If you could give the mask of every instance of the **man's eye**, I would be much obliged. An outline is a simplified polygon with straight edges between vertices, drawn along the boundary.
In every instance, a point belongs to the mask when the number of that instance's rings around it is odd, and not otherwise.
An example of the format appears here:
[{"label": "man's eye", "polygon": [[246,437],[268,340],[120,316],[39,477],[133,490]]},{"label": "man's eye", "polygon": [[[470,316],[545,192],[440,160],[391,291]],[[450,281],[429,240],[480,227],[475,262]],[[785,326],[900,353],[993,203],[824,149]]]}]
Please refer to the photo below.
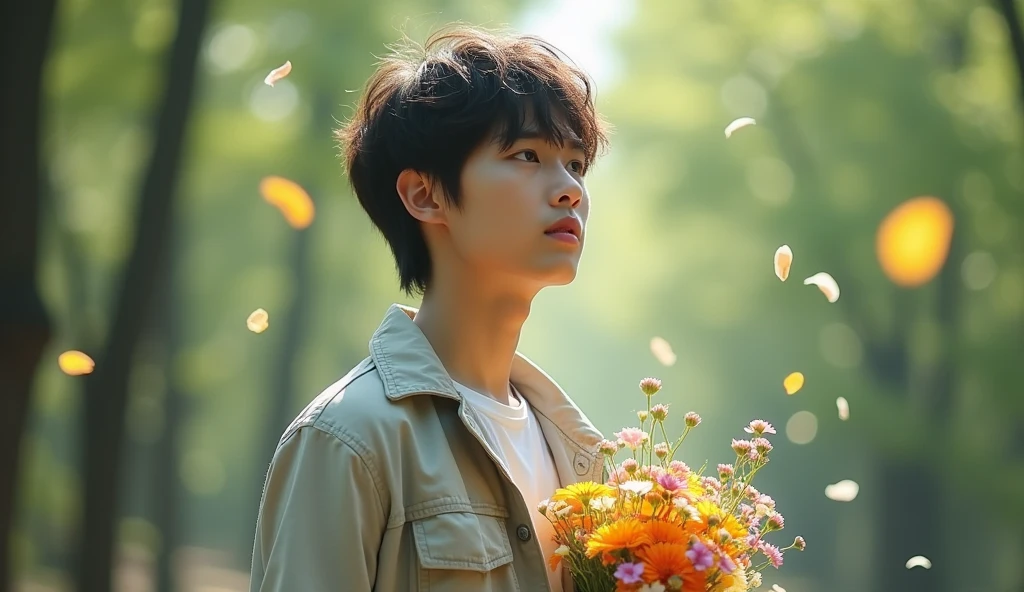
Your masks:
[{"label": "man's eye", "polygon": [[514,155],[515,158],[529,162],[539,162],[539,158],[536,152],[532,150],[524,150],[519,152]]}]

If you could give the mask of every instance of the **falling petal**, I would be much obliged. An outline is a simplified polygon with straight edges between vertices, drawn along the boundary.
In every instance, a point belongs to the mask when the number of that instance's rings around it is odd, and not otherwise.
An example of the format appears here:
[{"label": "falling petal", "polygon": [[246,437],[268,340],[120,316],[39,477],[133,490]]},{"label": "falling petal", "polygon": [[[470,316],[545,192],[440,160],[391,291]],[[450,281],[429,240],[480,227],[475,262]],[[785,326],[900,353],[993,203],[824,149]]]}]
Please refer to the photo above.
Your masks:
[{"label": "falling petal", "polygon": [[275,82],[286,77],[291,72],[292,66],[290,61],[286,61],[283,65],[271,71],[265,78],[264,83],[272,87],[273,87]]},{"label": "falling petal", "polygon": [[754,125],[756,123],[755,119],[748,117],[741,117],[731,122],[725,129],[725,134],[726,138],[730,138],[733,133],[737,130],[750,125]]},{"label": "falling petal", "polygon": [[939,198],[928,196],[921,196],[903,202],[886,215],[876,232],[876,256],[885,275],[896,285],[911,288],[923,285],[932,280],[941,270],[948,258],[955,221],[951,209]]},{"label": "falling petal", "polygon": [[838,412],[839,418],[844,421],[849,420],[849,408],[848,401],[843,397],[838,397],[836,401]]},{"label": "falling petal", "polygon": [[94,360],[89,356],[81,351],[73,350],[69,350],[59,355],[58,360],[58,364],[61,370],[66,374],[72,376],[77,376],[89,374],[93,371],[95,364]]},{"label": "falling petal", "polygon": [[930,569],[932,565],[931,561],[926,557],[920,555],[909,558],[905,564],[907,569],[911,569],[915,567],[921,567],[925,569]]},{"label": "falling petal", "polygon": [[247,319],[246,324],[249,330],[255,333],[261,333],[267,329],[269,325],[269,315],[264,309],[260,308],[252,312]]},{"label": "falling petal", "polygon": [[823,272],[819,272],[804,280],[804,285],[816,285],[826,297],[830,303],[836,302],[840,295],[840,290],[838,284],[830,274]]},{"label": "falling petal", "polygon": [[653,337],[650,343],[651,352],[660,363],[666,366],[671,366],[675,364],[677,357],[673,351],[671,345],[664,339],[660,337]]},{"label": "falling petal", "polygon": [[262,179],[260,185],[260,191],[266,201],[279,209],[286,220],[293,228],[304,229],[312,223],[315,215],[315,208],[312,200],[306,191],[301,186],[294,182],[278,176],[269,176]]},{"label": "falling petal", "polygon": [[774,267],[775,273],[780,280],[785,281],[788,277],[793,259],[793,254],[791,249],[788,245],[784,245],[778,248],[774,256]]},{"label": "falling petal", "polygon": [[792,395],[799,391],[803,387],[805,380],[804,375],[799,372],[793,372],[786,377],[783,382],[783,385],[787,395]]},{"label": "falling petal", "polygon": [[773,592],[786,592],[786,590],[782,587],[777,584],[773,584],[772,588]]},{"label": "falling petal", "polygon": [[830,499],[835,501],[846,502],[852,501],[856,498],[859,491],[859,485],[855,482],[851,480],[843,480],[837,483],[829,485],[825,488],[825,495]]}]

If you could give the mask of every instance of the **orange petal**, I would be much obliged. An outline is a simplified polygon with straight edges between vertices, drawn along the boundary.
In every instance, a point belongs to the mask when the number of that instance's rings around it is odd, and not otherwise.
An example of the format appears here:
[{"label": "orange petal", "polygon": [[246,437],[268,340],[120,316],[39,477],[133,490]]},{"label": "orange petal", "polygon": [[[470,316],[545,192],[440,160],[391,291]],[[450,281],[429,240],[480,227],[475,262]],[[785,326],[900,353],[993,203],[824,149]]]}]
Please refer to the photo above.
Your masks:
[{"label": "orange petal", "polygon": [[756,123],[755,119],[748,117],[742,117],[734,120],[726,127],[724,131],[726,138],[730,138],[733,133],[737,130],[750,125],[754,125]]},{"label": "orange petal", "polygon": [[261,333],[267,329],[269,325],[269,315],[264,309],[258,308],[249,315],[246,322],[247,328],[254,333]]},{"label": "orange petal", "polygon": [[799,391],[803,387],[805,380],[804,375],[799,372],[793,372],[784,379],[783,384],[787,395],[792,395]]},{"label": "orange petal", "polygon": [[260,185],[260,191],[266,201],[279,209],[286,220],[293,228],[304,229],[312,223],[315,215],[315,208],[312,200],[306,191],[301,186],[294,182],[278,176],[269,176],[262,179]]},{"label": "orange petal", "polygon": [[844,480],[827,486],[825,490],[825,495],[830,499],[835,501],[846,502],[853,501],[857,496],[859,492],[859,486],[855,481],[849,480]]},{"label": "orange petal", "polygon": [[265,78],[264,83],[272,87],[273,87],[275,82],[285,77],[290,73],[292,66],[290,61],[286,61],[283,65],[271,71]]},{"label": "orange petal", "polygon": [[666,366],[673,366],[677,360],[677,357],[668,341],[660,337],[653,337],[650,343],[651,352],[660,363]]},{"label": "orange petal", "polygon": [[95,364],[94,360],[89,356],[81,351],[73,350],[68,350],[59,355],[58,360],[58,364],[61,370],[67,375],[74,376],[89,374],[93,371]]},{"label": "orange petal", "polygon": [[774,258],[774,267],[775,273],[780,280],[785,281],[788,277],[793,259],[793,254],[791,248],[787,245],[783,245],[777,249]]},{"label": "orange petal", "polygon": [[839,418],[844,421],[849,420],[849,406],[847,400],[843,397],[838,397],[836,401]]},{"label": "orange petal", "polygon": [[830,274],[823,272],[819,272],[804,280],[804,285],[816,285],[826,297],[830,303],[836,302],[840,295],[840,290],[838,284]]}]

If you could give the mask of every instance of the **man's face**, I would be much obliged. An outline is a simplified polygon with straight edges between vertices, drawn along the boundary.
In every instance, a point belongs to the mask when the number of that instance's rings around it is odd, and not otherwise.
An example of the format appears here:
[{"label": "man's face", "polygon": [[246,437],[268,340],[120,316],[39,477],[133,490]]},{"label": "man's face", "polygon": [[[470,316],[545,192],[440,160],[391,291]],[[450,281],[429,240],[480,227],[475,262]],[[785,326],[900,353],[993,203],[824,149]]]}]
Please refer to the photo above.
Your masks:
[{"label": "man's face", "polygon": [[568,284],[575,278],[584,243],[586,223],[590,205],[583,178],[585,155],[577,143],[567,139],[563,146],[553,144],[529,127],[508,150],[503,150],[499,142],[486,142],[469,155],[461,175],[461,209],[451,208],[446,216],[454,252],[481,276],[496,274],[511,276],[540,286]]}]

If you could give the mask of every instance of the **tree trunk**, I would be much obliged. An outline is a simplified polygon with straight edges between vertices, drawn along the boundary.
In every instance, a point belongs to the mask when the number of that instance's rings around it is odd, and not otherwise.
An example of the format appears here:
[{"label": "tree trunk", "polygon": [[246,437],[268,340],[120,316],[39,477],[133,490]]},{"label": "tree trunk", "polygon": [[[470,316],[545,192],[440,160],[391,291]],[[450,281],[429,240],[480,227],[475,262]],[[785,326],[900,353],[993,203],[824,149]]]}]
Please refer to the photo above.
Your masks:
[{"label": "tree trunk", "polygon": [[123,275],[113,311],[114,318],[107,343],[96,361],[96,371],[87,378],[85,387],[84,506],[77,579],[79,592],[107,592],[111,591],[119,472],[124,432],[124,418],[133,353],[149,317],[159,273],[162,269],[174,213],[173,200],[181,167],[183,147],[193,100],[198,55],[209,10],[209,0],[182,0],[176,36],[172,47],[153,148],[139,195],[137,220],[133,247]]},{"label": "tree trunk", "polygon": [[291,419],[296,360],[302,344],[305,326],[308,320],[310,281],[308,254],[310,243],[309,230],[295,233],[288,265],[293,271],[294,296],[286,314],[280,316],[276,325],[284,332],[280,344],[274,349],[279,352],[270,381],[272,388],[270,403],[266,412],[263,427],[258,433],[263,440],[257,449],[256,462],[252,477],[253,489],[249,491],[250,496],[246,504],[247,527],[240,542],[241,548],[251,552],[255,534],[256,518],[267,469],[276,449],[278,441]]},{"label": "tree trunk", "polygon": [[41,129],[43,106],[43,72],[49,50],[55,10],[55,0],[39,0],[26,3],[5,3],[1,13],[3,25],[4,90],[0,115],[0,175],[5,184],[4,196],[0,200],[0,590],[13,587],[13,577],[9,544],[12,535],[20,445],[27,420],[32,387],[36,370],[51,333],[50,322],[36,286],[39,217],[41,202]]}]

